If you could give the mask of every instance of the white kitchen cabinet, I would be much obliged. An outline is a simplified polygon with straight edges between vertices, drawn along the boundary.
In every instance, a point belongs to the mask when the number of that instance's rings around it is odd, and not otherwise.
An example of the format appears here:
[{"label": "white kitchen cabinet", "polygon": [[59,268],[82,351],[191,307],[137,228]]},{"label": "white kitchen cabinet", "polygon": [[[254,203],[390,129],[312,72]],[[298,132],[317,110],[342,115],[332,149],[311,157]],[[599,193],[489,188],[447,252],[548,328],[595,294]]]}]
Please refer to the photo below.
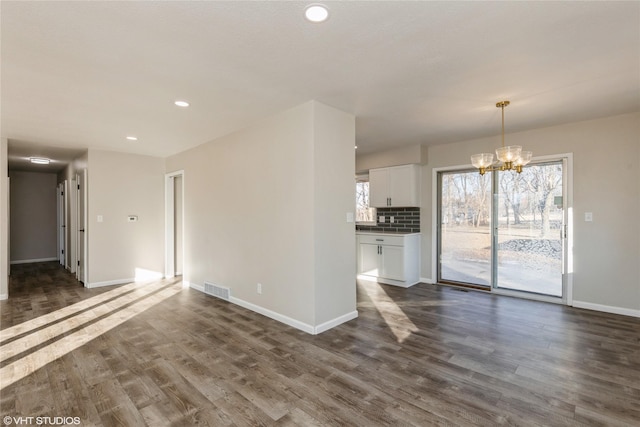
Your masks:
[{"label": "white kitchen cabinet", "polygon": [[358,277],[369,280],[376,280],[381,283],[407,287],[411,286],[419,282],[419,245],[420,235],[416,233],[410,234],[397,234],[359,233],[357,238],[358,244]]},{"label": "white kitchen cabinet", "polygon": [[369,188],[370,206],[375,207],[419,207],[418,185],[419,181],[419,165],[410,164],[385,168],[373,169],[369,170]]}]

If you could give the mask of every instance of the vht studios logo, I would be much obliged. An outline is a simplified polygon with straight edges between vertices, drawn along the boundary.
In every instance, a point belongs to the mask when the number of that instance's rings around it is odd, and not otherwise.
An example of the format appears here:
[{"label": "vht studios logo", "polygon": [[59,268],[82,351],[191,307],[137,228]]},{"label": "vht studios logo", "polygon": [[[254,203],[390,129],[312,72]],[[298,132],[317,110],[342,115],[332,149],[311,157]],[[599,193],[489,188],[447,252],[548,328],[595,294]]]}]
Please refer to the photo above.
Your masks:
[{"label": "vht studios logo", "polygon": [[22,416],[18,417],[6,416],[2,419],[5,425],[43,425],[47,426],[56,425],[79,425],[81,421],[79,417],[59,417],[37,416],[36,417],[30,416]]}]

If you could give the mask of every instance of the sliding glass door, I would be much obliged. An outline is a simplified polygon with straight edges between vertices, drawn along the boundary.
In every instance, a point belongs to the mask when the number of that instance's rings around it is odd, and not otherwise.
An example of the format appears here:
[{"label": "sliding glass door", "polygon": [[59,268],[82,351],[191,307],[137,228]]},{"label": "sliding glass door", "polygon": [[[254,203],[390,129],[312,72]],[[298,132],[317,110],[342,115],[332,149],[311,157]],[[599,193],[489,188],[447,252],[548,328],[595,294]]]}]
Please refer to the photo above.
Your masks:
[{"label": "sliding glass door", "polygon": [[563,249],[564,226],[563,167],[562,161],[534,165],[525,168],[521,174],[506,172],[499,173],[497,190],[496,231],[494,236],[496,257],[496,287],[504,289],[523,291],[558,297],[562,297]]},{"label": "sliding glass door", "polygon": [[559,298],[564,297],[563,275],[564,269],[564,241],[566,237],[565,194],[566,180],[563,160],[527,165],[521,174],[510,171],[488,173],[481,177],[476,170],[440,172],[438,176],[439,223],[438,244],[439,257],[438,278],[439,282],[459,284],[492,289],[499,292],[523,292]]},{"label": "sliding glass door", "polygon": [[492,271],[491,260],[492,256],[491,252],[492,240],[491,228],[492,212],[492,184],[492,174],[488,173],[481,177],[477,171],[458,171],[441,173],[439,177],[440,189],[440,249],[439,258],[440,262],[439,281],[455,283],[464,283],[484,287],[491,286]]}]

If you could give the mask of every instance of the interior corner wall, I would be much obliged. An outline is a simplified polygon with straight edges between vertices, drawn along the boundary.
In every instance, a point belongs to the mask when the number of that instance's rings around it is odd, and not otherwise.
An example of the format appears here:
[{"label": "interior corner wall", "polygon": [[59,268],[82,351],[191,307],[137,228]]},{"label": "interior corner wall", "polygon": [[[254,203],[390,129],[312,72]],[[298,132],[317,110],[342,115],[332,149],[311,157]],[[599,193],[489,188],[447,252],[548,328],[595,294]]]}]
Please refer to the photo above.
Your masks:
[{"label": "interior corner wall", "polygon": [[[354,210],[353,191],[354,160],[353,155],[353,139],[346,145],[349,138],[337,133],[353,131],[350,120],[326,106],[311,101],[264,120],[248,128],[168,158],[165,172],[184,171],[184,216],[185,280],[201,290],[205,282],[229,288],[233,302],[313,334],[318,323],[334,313],[355,312],[355,246],[353,224],[346,225],[346,212]],[[337,283],[316,284],[316,264],[331,242],[345,247],[334,247],[336,253],[321,261],[328,272],[335,268]],[[317,286],[338,286],[340,290],[329,304],[337,304],[339,308],[317,313]],[[339,129],[335,133],[318,131],[318,126],[331,126],[333,122]],[[321,243],[318,235],[322,221],[326,221],[324,231],[328,235]],[[345,154],[344,159],[329,163],[328,156]],[[315,207],[327,200],[326,209]],[[327,184],[319,184],[321,176],[327,178]],[[334,201],[326,191],[338,196]],[[327,139],[332,136],[339,136],[334,142]],[[336,256],[344,254],[346,259],[338,260]],[[334,183],[347,186],[335,188]],[[258,282],[263,289],[258,293]],[[320,147],[325,141],[329,147]],[[346,283],[346,270],[350,274]]]},{"label": "interior corner wall", "polygon": [[8,299],[9,252],[9,243],[8,239],[9,233],[9,199],[8,176],[8,140],[2,137],[0,140],[0,300]]},{"label": "interior corner wall", "polygon": [[357,317],[356,306],[355,268],[356,264],[355,222],[347,222],[347,213],[355,214],[354,198],[355,126],[355,116],[314,101],[314,149],[313,153],[314,189],[314,222],[315,268],[315,326],[321,325],[337,319]]},{"label": "interior corner wall", "polygon": [[18,171],[10,171],[10,178],[11,185],[10,202],[10,261],[14,263],[37,262],[57,259],[57,193],[56,188],[57,178],[55,173],[49,173]]},{"label": "interior corner wall", "polygon": [[72,161],[67,166],[63,171],[58,174],[57,179],[57,184],[61,183],[65,180],[72,181],[70,180],[75,179],[77,174],[83,169],[87,169],[88,159],[88,154],[86,151],[85,153]]},{"label": "interior corner wall", "polygon": [[[573,153],[573,204],[572,211],[574,224],[573,273],[573,305],[610,311],[640,315],[640,221],[636,218],[640,208],[640,112],[505,135],[509,144],[524,146],[538,156]],[[429,147],[429,164],[423,167],[421,201],[421,222],[427,226],[423,227],[421,277],[436,280],[436,272],[432,270],[432,241],[437,238],[432,233],[432,170],[436,168],[462,165],[470,168],[469,157],[476,152],[491,152],[500,142],[497,136],[456,143]],[[585,212],[593,212],[593,222],[584,221]]]},{"label": "interior corner wall", "polygon": [[[88,287],[101,286],[129,282],[137,278],[152,277],[162,277],[164,269],[164,158],[90,149],[88,153],[88,215],[86,226],[88,245]],[[138,216],[136,222],[127,221],[130,215]],[[102,216],[102,221],[98,222],[98,216]]]},{"label": "interior corner wall", "polygon": [[[207,282],[230,289],[236,303],[312,326],[314,321],[313,268],[314,253],[313,240],[313,103],[307,103],[260,122],[248,128],[167,158],[166,173],[184,170],[184,279],[195,287],[201,287]],[[257,283],[262,285],[262,294],[257,293]]]}]

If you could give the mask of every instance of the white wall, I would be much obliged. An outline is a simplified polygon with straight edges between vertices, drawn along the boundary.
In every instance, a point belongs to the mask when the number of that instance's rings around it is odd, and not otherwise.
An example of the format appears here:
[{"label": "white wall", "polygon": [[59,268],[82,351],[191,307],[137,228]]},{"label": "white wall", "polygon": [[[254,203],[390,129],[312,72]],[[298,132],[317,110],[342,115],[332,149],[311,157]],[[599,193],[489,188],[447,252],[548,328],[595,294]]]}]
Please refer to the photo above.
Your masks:
[{"label": "white wall", "polygon": [[[130,282],[143,270],[161,275],[164,270],[164,159],[154,157],[89,149],[88,155],[88,215],[87,222],[88,248],[88,287]],[[126,220],[129,215],[138,215],[138,222],[132,222]],[[97,215],[103,216],[103,222],[97,222]]]},{"label": "white wall", "polygon": [[9,264],[8,243],[9,230],[8,228],[9,210],[8,201],[9,203],[8,184],[8,140],[2,137],[0,140],[0,300],[8,299],[8,284]]},{"label": "white wall", "polygon": [[[635,315],[640,314],[640,114],[636,113],[505,135],[507,145],[520,145],[534,152],[534,156],[573,153],[574,215],[574,260],[573,293],[574,305],[584,307]],[[429,163],[423,167],[421,205],[422,251],[422,278],[436,279],[432,268],[432,240],[436,238],[432,233],[432,168],[470,164],[469,155],[481,152],[492,152],[500,143],[499,137],[494,137],[429,147]],[[584,222],[584,212],[593,212],[593,222]]]},{"label": "white wall", "polygon": [[356,303],[356,294],[355,279],[356,273],[355,224],[346,222],[346,214],[355,210],[354,166],[355,160],[355,121],[353,116],[339,111],[320,103],[314,103],[314,148],[313,157],[314,203],[315,279],[315,325],[320,325],[355,311]]},{"label": "white wall", "polygon": [[[202,287],[205,281],[230,288],[235,302],[310,332],[317,326],[343,316],[355,315],[355,241],[353,224],[346,225],[346,212],[353,211],[354,141],[354,117],[312,101],[262,121],[251,127],[171,157],[167,159],[167,173],[184,169],[185,245],[185,279],[196,287]],[[334,294],[330,304],[320,304],[328,293]],[[257,294],[257,283],[262,283],[263,294]],[[334,253],[329,253],[327,246],[336,245]],[[328,275],[333,278],[328,284],[323,281]]]},{"label": "white wall", "polygon": [[11,188],[10,199],[10,260],[13,263],[34,262],[57,259],[57,207],[56,174],[19,171],[10,171]]}]

